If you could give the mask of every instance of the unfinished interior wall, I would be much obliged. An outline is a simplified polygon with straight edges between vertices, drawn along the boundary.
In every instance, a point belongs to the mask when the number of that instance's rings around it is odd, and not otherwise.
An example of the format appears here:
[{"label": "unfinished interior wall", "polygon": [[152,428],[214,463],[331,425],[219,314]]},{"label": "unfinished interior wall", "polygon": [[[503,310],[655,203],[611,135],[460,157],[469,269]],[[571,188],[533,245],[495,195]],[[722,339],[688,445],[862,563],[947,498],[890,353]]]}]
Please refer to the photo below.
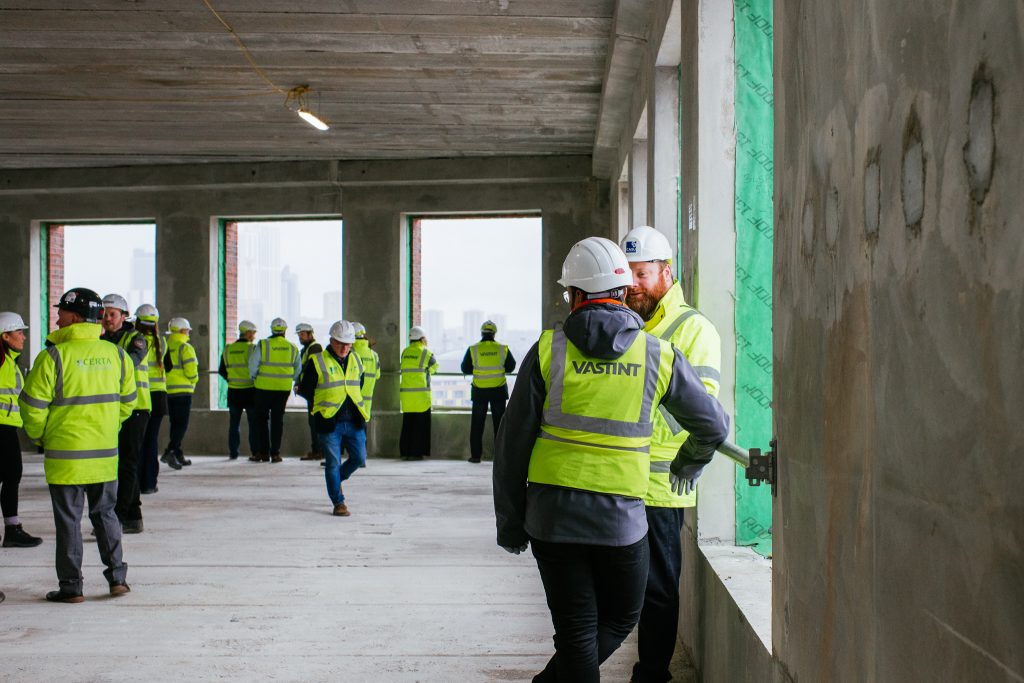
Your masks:
[{"label": "unfinished interior wall", "polygon": [[[0,309],[29,313],[39,268],[32,263],[34,223],[51,221],[147,219],[156,222],[157,303],[163,321],[178,315],[190,320],[201,372],[186,447],[193,453],[218,453],[226,450],[227,411],[211,410],[211,385],[219,356],[219,317],[217,253],[220,217],[244,217],[344,215],[344,311],[359,318],[377,340],[385,376],[377,386],[369,448],[372,455],[396,453],[398,424],[397,368],[403,332],[401,275],[402,213],[516,211],[541,210],[544,223],[543,322],[548,327],[566,313],[556,281],[569,246],[588,235],[610,235],[607,186],[590,178],[590,157],[520,157],[402,162],[301,162],[3,172],[0,178],[0,237],[7,248],[0,252],[0,270],[5,274],[5,286],[0,292]],[[468,412],[435,417],[435,454],[468,457]],[[294,454],[305,452],[308,438],[305,413],[288,413],[283,452]]]},{"label": "unfinished interior wall", "polygon": [[794,681],[1022,681],[1024,673],[1024,515],[1020,408],[1024,403],[1024,192],[1024,96],[1020,88],[1024,59],[1024,5],[996,0],[969,2],[818,2],[775,0],[775,86],[775,411],[782,478],[775,509],[774,644],[779,663]]}]

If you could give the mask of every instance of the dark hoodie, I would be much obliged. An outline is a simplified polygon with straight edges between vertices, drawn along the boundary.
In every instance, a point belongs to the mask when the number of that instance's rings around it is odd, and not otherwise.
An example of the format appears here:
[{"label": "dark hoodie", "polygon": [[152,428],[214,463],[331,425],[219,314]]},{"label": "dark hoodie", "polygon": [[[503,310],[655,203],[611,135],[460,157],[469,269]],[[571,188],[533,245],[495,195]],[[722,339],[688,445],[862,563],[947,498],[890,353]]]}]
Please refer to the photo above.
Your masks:
[{"label": "dark hoodie", "polygon": [[[146,359],[148,351],[148,342],[143,334],[140,331],[130,342],[126,351],[136,368]],[[101,339],[105,340],[118,345],[123,337],[136,331],[133,324],[126,321],[119,330],[112,333],[106,331],[101,335]]]},{"label": "dark hoodie", "polygon": [[[642,499],[541,484],[526,484],[531,453],[540,428],[546,390],[538,358],[538,347],[535,343],[525,357],[496,440],[493,474],[493,485],[498,545],[506,547],[519,546],[534,538],[549,542],[617,546],[629,545],[642,539],[648,530]],[[670,383],[661,403],[691,435],[679,450],[685,476],[697,476],[728,435],[728,419],[718,401],[709,395],[700,379],[682,354],[676,348]],[[570,315],[563,326],[567,338],[586,355],[601,360],[614,360],[623,355],[643,329],[643,319],[625,306],[603,303],[586,305]]]}]

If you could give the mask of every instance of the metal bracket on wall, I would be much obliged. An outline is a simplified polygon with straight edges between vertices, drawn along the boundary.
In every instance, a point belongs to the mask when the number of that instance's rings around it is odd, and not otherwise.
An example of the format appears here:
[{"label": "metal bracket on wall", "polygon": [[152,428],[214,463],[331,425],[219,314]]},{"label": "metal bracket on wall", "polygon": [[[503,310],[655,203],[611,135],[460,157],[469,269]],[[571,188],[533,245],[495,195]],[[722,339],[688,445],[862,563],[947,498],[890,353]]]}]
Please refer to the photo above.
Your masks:
[{"label": "metal bracket on wall", "polygon": [[773,497],[777,494],[777,439],[772,439],[769,444],[771,449],[763,455],[761,449],[755,448],[748,451],[728,441],[724,442],[717,450],[744,467],[747,481],[750,486],[759,486],[763,483],[770,484]]}]

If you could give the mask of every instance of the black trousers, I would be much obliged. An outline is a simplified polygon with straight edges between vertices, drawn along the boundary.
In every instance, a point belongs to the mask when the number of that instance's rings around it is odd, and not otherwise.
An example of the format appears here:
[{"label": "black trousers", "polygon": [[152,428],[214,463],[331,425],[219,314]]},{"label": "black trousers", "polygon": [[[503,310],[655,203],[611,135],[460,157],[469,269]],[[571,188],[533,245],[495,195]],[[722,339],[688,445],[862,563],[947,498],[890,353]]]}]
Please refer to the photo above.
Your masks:
[{"label": "black trousers", "polygon": [[140,456],[139,478],[141,490],[151,490],[157,487],[159,468],[159,434],[161,425],[168,408],[166,392],[151,392],[152,407],[145,431]]},{"label": "black trousers", "polygon": [[430,457],[431,425],[431,411],[429,410],[419,413],[404,412],[400,437],[400,458]]},{"label": "black trousers", "polygon": [[140,454],[150,414],[148,410],[136,410],[121,425],[118,438],[118,467],[117,496],[115,510],[117,517],[121,520],[142,520],[139,472]]},{"label": "black trousers", "polygon": [[229,455],[238,456],[241,440],[240,429],[241,417],[244,410],[247,418],[248,434],[248,442],[251,454],[257,453],[256,439],[255,388],[242,388],[240,389],[228,389],[227,400],[229,412],[229,420],[228,441]]},{"label": "black trousers", "polygon": [[254,431],[257,437],[255,442],[258,452],[265,455],[279,455],[283,434],[283,421],[287,402],[291,392],[289,390],[277,391],[255,389],[254,407],[255,405]]},{"label": "black trousers", "polygon": [[18,517],[19,488],[23,470],[21,447],[16,427],[9,425],[0,425],[0,509],[4,518]]},{"label": "black trousers", "polygon": [[505,411],[507,399],[500,395],[485,396],[472,399],[472,410],[470,440],[470,450],[472,459],[481,459],[483,448],[482,443],[488,407],[492,415],[494,436],[497,435],[499,425]]},{"label": "black trousers", "polygon": [[641,611],[648,572],[649,555],[648,542],[645,538],[631,545],[619,547],[545,542],[532,539],[531,544],[539,569],[554,627],[555,654],[541,673],[534,677],[533,681],[543,683],[548,681],[597,683],[600,679],[599,667],[621,644],[636,625]]},{"label": "black trousers", "polygon": [[308,423],[310,434],[310,452],[317,454],[322,454],[322,449],[320,440],[320,436],[316,429],[314,416],[311,411],[314,403],[311,399],[307,399],[307,409]]},{"label": "black trousers", "polygon": [[167,450],[174,452],[181,451],[182,442],[187,432],[189,422],[192,399],[192,394],[174,394],[167,397],[170,430]]},{"label": "black trousers", "polygon": [[672,679],[669,668],[676,643],[680,600],[679,591],[682,554],[681,536],[684,508],[670,508],[647,507],[646,512],[649,526],[648,541],[650,552],[650,563],[647,583],[638,631],[639,661],[634,665],[632,678],[635,683],[664,683]]}]

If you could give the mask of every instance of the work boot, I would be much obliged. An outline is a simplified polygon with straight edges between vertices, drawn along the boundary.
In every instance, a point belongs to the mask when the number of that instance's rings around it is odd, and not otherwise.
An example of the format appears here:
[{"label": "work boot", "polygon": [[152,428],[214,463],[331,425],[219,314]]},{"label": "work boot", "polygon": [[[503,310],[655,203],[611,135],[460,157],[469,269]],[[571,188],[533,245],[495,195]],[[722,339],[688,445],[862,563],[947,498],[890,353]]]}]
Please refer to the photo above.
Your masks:
[{"label": "work boot", "polygon": [[257,453],[253,453],[253,454],[249,456],[248,460],[252,462],[259,462],[260,460],[260,455]]},{"label": "work boot", "polygon": [[144,529],[143,521],[142,519],[135,520],[122,520],[122,532],[125,534],[135,534],[142,533]]},{"label": "work boot", "polygon": [[333,516],[350,516],[351,514],[348,509],[345,503],[337,503],[334,507],[332,512]]},{"label": "work boot", "polygon": [[24,548],[35,547],[39,545],[43,542],[42,538],[32,536],[24,531],[21,524],[15,525],[6,525],[2,546],[5,547],[17,547]]},{"label": "work boot", "polygon": [[279,453],[277,454],[272,454],[270,457],[270,461],[273,463],[278,463],[282,462],[282,457]]},{"label": "work boot", "polygon": [[229,460],[235,460],[239,458],[238,454],[233,454],[229,455]]},{"label": "work boot", "polygon": [[51,602],[70,603],[82,603],[85,599],[81,593],[68,593],[61,590],[57,590],[48,592],[45,597],[46,600]]},{"label": "work boot", "polygon": [[118,596],[123,595],[127,593],[131,590],[129,585],[125,582],[115,582],[110,585],[109,591],[111,596]]},{"label": "work boot", "polygon": [[175,470],[181,470],[183,465],[179,463],[177,459],[176,454],[169,449],[161,456],[160,460]]},{"label": "work boot", "polygon": [[0,593],[0,603],[2,603],[5,599],[6,596],[5,595],[1,590]]},{"label": "work boot", "polygon": [[193,463],[191,460],[184,457],[183,453],[180,449],[175,451],[175,457],[179,465],[184,466],[189,466]]},{"label": "work boot", "polygon": [[300,460],[306,461],[319,460],[321,459],[321,453],[314,451],[307,451],[304,455],[300,457]]}]

